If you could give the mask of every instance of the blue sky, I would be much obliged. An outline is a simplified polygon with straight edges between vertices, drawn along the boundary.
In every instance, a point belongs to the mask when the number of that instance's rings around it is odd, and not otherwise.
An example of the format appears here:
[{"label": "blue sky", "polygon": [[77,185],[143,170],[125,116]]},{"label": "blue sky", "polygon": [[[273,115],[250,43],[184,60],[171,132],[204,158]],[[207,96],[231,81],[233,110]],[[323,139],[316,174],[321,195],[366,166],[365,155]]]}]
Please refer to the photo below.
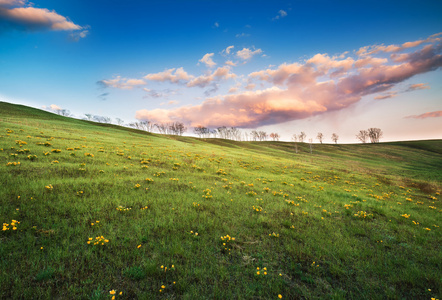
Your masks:
[{"label": "blue sky", "polygon": [[384,140],[423,139],[442,139],[442,75],[440,71],[442,64],[442,1],[212,1],[88,1],[78,0],[50,1],[0,0],[0,101],[29,105],[38,108],[64,108],[80,119],[86,113],[123,119],[127,123],[147,119],[153,122],[183,122],[188,126],[236,126],[244,130],[256,129],[279,133],[285,141],[302,131],[315,140],[317,132],[323,132],[328,143],[332,133],[338,133],[341,142],[356,142],[355,135],[361,128],[378,127],[384,131]]}]

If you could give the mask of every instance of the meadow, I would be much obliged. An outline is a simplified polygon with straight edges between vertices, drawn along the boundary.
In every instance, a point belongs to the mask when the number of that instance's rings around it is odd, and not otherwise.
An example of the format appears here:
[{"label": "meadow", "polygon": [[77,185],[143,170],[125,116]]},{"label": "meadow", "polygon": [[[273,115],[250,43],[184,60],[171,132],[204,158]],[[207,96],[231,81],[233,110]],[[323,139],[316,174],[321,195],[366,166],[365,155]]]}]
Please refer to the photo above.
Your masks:
[{"label": "meadow", "polygon": [[241,142],[218,139],[202,139],[154,134],[128,128],[67,118],[27,107],[0,102],[0,222],[4,223],[0,236],[0,299],[433,299],[440,299],[442,292],[441,209],[442,169],[442,140],[350,145],[315,144],[311,155],[308,144],[299,143],[297,155],[291,142]]}]

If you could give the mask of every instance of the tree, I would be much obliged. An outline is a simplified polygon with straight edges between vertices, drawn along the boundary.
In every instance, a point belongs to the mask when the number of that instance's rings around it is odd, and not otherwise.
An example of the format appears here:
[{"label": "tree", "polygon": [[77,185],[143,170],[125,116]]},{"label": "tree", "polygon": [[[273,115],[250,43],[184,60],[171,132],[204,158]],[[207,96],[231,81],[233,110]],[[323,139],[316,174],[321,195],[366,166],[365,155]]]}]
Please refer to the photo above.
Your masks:
[{"label": "tree", "polygon": [[93,117],[93,115],[91,114],[85,114],[85,115],[87,119],[87,120],[92,121]]},{"label": "tree", "polygon": [[306,139],[306,134],[304,132],[300,132],[302,133],[298,136],[299,142],[302,142],[300,143],[304,142],[305,137]]},{"label": "tree", "polygon": [[318,133],[316,138],[318,139],[321,144],[322,144],[323,138],[323,134],[322,133]]},{"label": "tree", "polygon": [[298,141],[298,136],[295,134],[293,134],[292,139],[293,143],[294,141],[295,148],[295,152],[297,155],[298,151],[298,143],[297,145]]},{"label": "tree", "polygon": [[182,136],[185,131],[186,133],[187,129],[182,122],[175,122],[170,124],[169,125],[169,129],[170,133],[175,134],[173,135],[178,135]]},{"label": "tree", "polygon": [[270,139],[271,137],[273,141],[279,141],[280,135],[277,133],[270,133]]},{"label": "tree", "polygon": [[125,122],[121,119],[117,117],[116,119],[117,125],[122,126],[124,123]]},{"label": "tree", "polygon": [[366,130],[360,130],[358,134],[356,136],[357,139],[363,143],[366,143],[368,139],[369,135],[368,131]]},{"label": "tree", "polygon": [[333,133],[331,138],[333,142],[334,141],[336,145],[339,138],[339,136],[335,133]]},{"label": "tree", "polygon": [[267,134],[268,133],[264,131],[260,131],[258,132],[259,136],[259,140],[262,141],[266,141],[268,136]]},{"label": "tree", "polygon": [[59,115],[68,117],[72,115],[71,114],[69,110],[65,109],[58,109],[56,110]]},{"label": "tree", "polygon": [[368,131],[368,135],[370,139],[371,143],[379,143],[380,138],[382,138],[383,134],[382,130],[378,128],[369,128]]}]

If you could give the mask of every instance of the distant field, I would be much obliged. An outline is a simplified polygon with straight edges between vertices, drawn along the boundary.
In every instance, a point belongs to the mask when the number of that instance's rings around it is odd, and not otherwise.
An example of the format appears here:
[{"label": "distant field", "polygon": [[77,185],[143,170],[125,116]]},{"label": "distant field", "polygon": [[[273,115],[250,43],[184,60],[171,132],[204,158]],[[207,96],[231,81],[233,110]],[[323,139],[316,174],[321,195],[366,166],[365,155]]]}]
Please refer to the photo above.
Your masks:
[{"label": "distant field", "polygon": [[4,224],[0,236],[0,299],[112,299],[211,299],[438,299],[442,297],[441,203],[442,177],[442,140],[349,145],[315,144],[311,155],[307,144],[298,144],[299,154],[295,154],[293,142],[248,142],[159,135],[122,127],[72,119],[27,107],[0,102],[0,221]]}]

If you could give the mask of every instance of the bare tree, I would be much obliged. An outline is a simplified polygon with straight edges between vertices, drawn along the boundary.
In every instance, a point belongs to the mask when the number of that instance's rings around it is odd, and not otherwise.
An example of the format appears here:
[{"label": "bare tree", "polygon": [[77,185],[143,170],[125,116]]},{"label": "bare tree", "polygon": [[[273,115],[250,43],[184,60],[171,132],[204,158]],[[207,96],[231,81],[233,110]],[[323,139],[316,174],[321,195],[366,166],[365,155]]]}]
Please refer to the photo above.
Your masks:
[{"label": "bare tree", "polygon": [[339,136],[335,133],[333,133],[331,138],[333,142],[334,141],[336,145],[339,138]]},{"label": "bare tree", "polygon": [[117,125],[122,126],[124,123],[125,122],[121,119],[117,117],[116,120]]},{"label": "bare tree", "polygon": [[295,147],[295,152],[297,155],[298,151],[298,136],[295,134],[293,134],[292,139],[293,143],[294,141]]},{"label": "bare tree", "polygon": [[154,125],[158,130],[160,134],[167,134],[168,132],[168,125],[163,123],[158,123],[160,124],[154,124]]},{"label": "bare tree", "polygon": [[277,133],[270,133],[270,139],[271,137],[273,141],[279,141],[280,135]]},{"label": "bare tree", "polygon": [[93,115],[91,114],[85,114],[85,115],[87,119],[87,120],[92,121],[93,117]]},{"label": "bare tree", "polygon": [[71,114],[69,110],[65,109],[56,109],[56,111],[55,109],[56,113],[62,116],[64,116],[69,117]]},{"label": "bare tree", "polygon": [[306,139],[306,134],[304,132],[300,132],[302,133],[298,136],[299,142],[302,142],[300,143],[304,142],[305,137]]},{"label": "bare tree", "polygon": [[195,127],[194,127],[193,131],[199,138],[203,137],[208,133],[209,129],[203,126],[199,125]]},{"label": "bare tree", "polygon": [[379,143],[380,138],[382,138],[383,134],[382,130],[378,128],[369,128],[368,131],[368,135],[370,139],[371,143]]},{"label": "bare tree", "polygon": [[253,141],[257,141],[259,137],[259,133],[255,130],[251,131],[251,136]]},{"label": "bare tree", "polygon": [[263,131],[260,131],[258,132],[259,136],[259,140],[262,141],[266,141],[268,137],[267,132]]},{"label": "bare tree", "polygon": [[356,136],[357,139],[363,143],[366,143],[368,140],[369,136],[369,132],[366,130],[360,130],[358,134]]},{"label": "bare tree", "polygon": [[182,136],[185,131],[186,133],[187,129],[182,122],[175,122],[168,125],[171,134],[178,135]]},{"label": "bare tree", "polygon": [[316,138],[318,139],[321,144],[322,144],[323,140],[323,134],[319,132],[320,133],[318,133]]}]

